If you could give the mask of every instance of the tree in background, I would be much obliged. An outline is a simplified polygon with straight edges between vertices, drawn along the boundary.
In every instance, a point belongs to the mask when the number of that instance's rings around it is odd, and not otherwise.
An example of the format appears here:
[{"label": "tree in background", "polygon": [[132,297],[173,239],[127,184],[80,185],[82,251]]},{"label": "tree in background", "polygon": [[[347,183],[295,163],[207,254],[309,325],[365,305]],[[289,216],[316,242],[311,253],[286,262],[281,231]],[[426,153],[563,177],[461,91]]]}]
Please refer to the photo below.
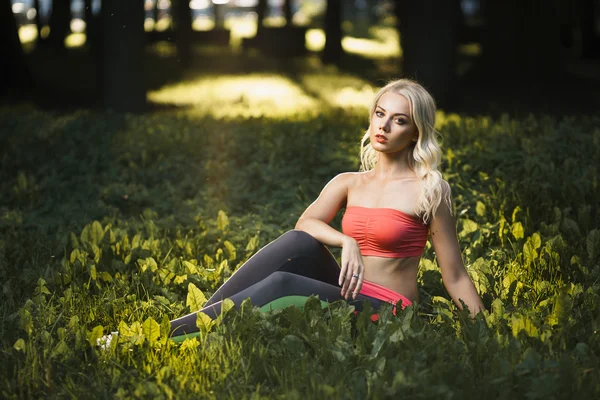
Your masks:
[{"label": "tree in background", "polygon": [[446,0],[442,1],[432,0],[395,0],[395,12],[397,17],[402,53],[402,69],[404,77],[416,79],[431,91],[439,104],[447,104],[455,92],[456,82],[456,56],[458,41],[458,31],[461,12],[459,0]]},{"label": "tree in background", "polygon": [[52,0],[52,9],[49,23],[50,31],[47,42],[50,47],[58,53],[62,53],[65,48],[64,43],[66,38],[70,31],[71,13],[71,0]]},{"label": "tree in background", "polygon": [[192,46],[192,36],[193,32],[192,27],[192,14],[191,9],[189,6],[189,0],[172,0],[172,13],[174,32],[175,45],[177,50],[178,60],[185,66],[189,65],[192,54],[191,50]]},{"label": "tree in background", "polygon": [[326,40],[324,49],[322,55],[322,61],[325,63],[338,63],[343,55],[342,40],[342,30],[341,26],[342,14],[342,7],[341,0],[328,0],[325,14],[324,27]]},{"label": "tree in background", "polygon": [[12,9],[12,5],[10,0],[0,0],[0,51],[2,52],[0,56],[0,94],[6,94],[10,89],[21,88],[31,84],[31,76],[23,51],[18,34],[17,24]]},{"label": "tree in background", "polygon": [[495,1],[487,0],[482,3],[485,28],[482,35],[482,43],[481,72],[484,76],[491,77],[495,80],[534,79],[543,79],[555,75],[561,69],[560,56],[560,21],[558,13],[558,3],[554,1],[530,0],[511,0]]},{"label": "tree in background", "polygon": [[146,91],[144,77],[144,10],[143,1],[102,0],[102,20],[103,40],[102,53],[99,59],[101,63],[98,69],[101,73],[102,90],[104,107],[115,111],[134,112],[139,112],[144,110],[146,106]]}]

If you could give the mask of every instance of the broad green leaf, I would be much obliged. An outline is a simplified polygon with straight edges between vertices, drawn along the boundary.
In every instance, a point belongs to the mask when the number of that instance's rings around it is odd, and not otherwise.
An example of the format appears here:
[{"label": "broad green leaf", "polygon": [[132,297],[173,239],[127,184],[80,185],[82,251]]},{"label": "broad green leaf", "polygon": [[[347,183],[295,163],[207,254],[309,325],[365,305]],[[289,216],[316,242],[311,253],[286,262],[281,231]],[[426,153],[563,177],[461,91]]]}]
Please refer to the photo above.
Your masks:
[{"label": "broad green leaf", "polygon": [[600,229],[595,229],[590,231],[587,237],[586,242],[587,251],[590,263],[595,263],[598,258],[599,258],[600,254]]},{"label": "broad green leaf", "polygon": [[512,321],[512,330],[513,336],[517,337],[519,332],[523,331],[529,336],[534,338],[539,337],[539,332],[537,328],[529,318],[522,316],[513,316]]},{"label": "broad green leaf", "polygon": [[198,312],[197,314],[196,325],[200,330],[204,332],[208,332],[214,324],[216,322],[209,317],[209,316],[202,312]]},{"label": "broad green leaf", "polygon": [[92,329],[92,330],[88,335],[88,341],[92,347],[96,346],[97,344],[98,339],[102,338],[103,334],[103,325],[99,325]]},{"label": "broad green leaf", "polygon": [[160,327],[158,323],[152,318],[148,317],[142,326],[144,335],[151,344],[155,342],[159,338],[160,334]]},{"label": "broad green leaf", "polygon": [[187,274],[183,274],[185,275],[180,275],[176,276],[173,282],[178,285],[184,283],[187,279]]},{"label": "broad green leaf", "polygon": [[198,271],[197,266],[190,262],[184,260],[183,263],[189,275],[194,275],[198,274]]},{"label": "broad green leaf", "polygon": [[91,264],[89,268],[89,272],[90,276],[93,281],[96,281],[97,277],[96,266],[93,264]]},{"label": "broad green leaf", "polygon": [[227,298],[225,299],[224,299],[221,305],[221,313],[226,313],[230,310],[235,307],[235,304],[231,299]]},{"label": "broad green leaf", "polygon": [[564,218],[562,222],[561,227],[562,231],[566,233],[568,235],[574,238],[578,238],[582,235],[581,234],[579,227],[575,221],[571,219],[567,218]]},{"label": "broad green leaf", "polygon": [[217,222],[217,226],[219,230],[224,231],[228,228],[229,224],[229,220],[227,215],[224,211],[220,210],[218,211]]},{"label": "broad green leaf", "polygon": [[478,225],[476,222],[469,219],[463,219],[462,222],[462,228],[461,235],[466,235],[471,233],[477,231],[478,227]]},{"label": "broad green leaf", "polygon": [[512,216],[512,220],[511,218],[513,225],[516,222],[520,212],[521,212],[521,210],[520,206],[516,206],[514,210],[513,211]]},{"label": "broad green leaf", "polygon": [[522,225],[521,222],[515,222],[511,227],[511,232],[514,238],[518,240],[524,238],[524,230]]},{"label": "broad green leaf", "polygon": [[244,251],[253,252],[258,248],[259,239],[259,236],[257,235],[256,235],[249,239],[247,246]]},{"label": "broad green leaf", "polygon": [[26,348],[26,343],[24,339],[20,338],[14,343],[13,348],[17,350],[17,351],[21,351],[24,352]]},{"label": "broad green leaf", "polygon": [[477,215],[481,217],[485,216],[486,212],[486,209],[485,204],[484,204],[480,201],[478,201],[476,205],[476,211]]},{"label": "broad green leaf", "polygon": [[225,248],[227,251],[229,260],[232,261],[236,259],[236,249],[234,245],[230,242],[227,240],[225,240],[223,244],[224,244]]},{"label": "broad green leaf", "polygon": [[91,226],[90,233],[90,238],[93,244],[98,244],[101,242],[104,235],[104,230],[101,225],[98,221],[94,221]]},{"label": "broad green leaf", "polygon": [[187,297],[186,304],[190,309],[191,313],[192,312],[200,310],[207,300],[203,292],[199,289],[191,282],[188,285],[188,292]]}]

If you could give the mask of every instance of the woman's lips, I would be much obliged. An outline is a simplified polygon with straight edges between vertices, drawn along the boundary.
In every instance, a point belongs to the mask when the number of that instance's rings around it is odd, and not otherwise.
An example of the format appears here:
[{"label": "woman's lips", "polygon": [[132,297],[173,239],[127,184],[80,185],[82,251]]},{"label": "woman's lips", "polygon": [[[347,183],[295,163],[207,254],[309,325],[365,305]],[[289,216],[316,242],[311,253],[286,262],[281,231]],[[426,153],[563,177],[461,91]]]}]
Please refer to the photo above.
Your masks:
[{"label": "woman's lips", "polygon": [[379,134],[375,136],[376,141],[380,143],[384,143],[388,141],[386,137],[385,139],[385,136]]}]

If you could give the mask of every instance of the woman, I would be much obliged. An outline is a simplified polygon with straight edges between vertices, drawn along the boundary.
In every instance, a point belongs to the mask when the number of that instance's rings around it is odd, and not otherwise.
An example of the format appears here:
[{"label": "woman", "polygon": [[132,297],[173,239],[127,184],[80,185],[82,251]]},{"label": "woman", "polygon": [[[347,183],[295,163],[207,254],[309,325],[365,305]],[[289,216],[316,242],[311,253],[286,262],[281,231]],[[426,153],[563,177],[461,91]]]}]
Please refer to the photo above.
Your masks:
[{"label": "woman", "polygon": [[[216,291],[201,311],[214,318],[219,313],[222,300],[229,297],[237,306],[249,296],[253,304],[266,309],[281,307],[312,295],[318,295],[320,300],[330,302],[344,298],[359,307],[367,300],[376,309],[386,302],[406,307],[418,298],[417,273],[420,258],[429,235],[436,254],[446,289],[459,308],[463,300],[473,316],[483,309],[483,304],[463,265],[452,214],[450,188],[437,169],[442,156],[434,128],[436,107],[431,95],[418,83],[403,79],[389,83],[377,93],[370,111],[370,125],[362,140],[361,154],[362,172],[340,174],[331,180],[298,220],[296,227],[260,250],[232,275],[230,279]],[[196,312],[170,322],[174,337],[196,332]],[[328,225],[341,208],[345,208],[341,233]],[[337,263],[325,246],[342,247],[341,266]]]}]

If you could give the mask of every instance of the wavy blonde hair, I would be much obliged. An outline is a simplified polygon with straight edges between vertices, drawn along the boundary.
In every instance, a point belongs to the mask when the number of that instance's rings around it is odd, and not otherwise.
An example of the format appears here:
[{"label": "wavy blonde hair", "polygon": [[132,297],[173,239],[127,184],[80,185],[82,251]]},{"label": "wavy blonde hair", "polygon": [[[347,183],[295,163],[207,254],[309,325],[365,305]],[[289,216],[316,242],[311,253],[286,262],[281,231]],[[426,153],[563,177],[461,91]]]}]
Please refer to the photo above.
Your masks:
[{"label": "wavy blonde hair", "polygon": [[[409,153],[409,166],[415,173],[421,186],[421,195],[415,212],[426,224],[430,222],[443,200],[452,214],[450,187],[443,179],[437,168],[441,161],[441,148],[438,141],[439,132],[435,131],[436,106],[434,100],[427,90],[417,82],[407,79],[401,79],[390,82],[377,93],[370,108],[369,125],[379,100],[384,93],[391,92],[403,95],[408,100],[413,121],[415,122],[418,132],[418,139],[416,143],[411,143]],[[370,132],[371,126],[369,126],[361,141],[360,157],[361,161],[361,171],[368,171],[374,168],[377,163],[379,153],[372,146],[370,142]]]}]

